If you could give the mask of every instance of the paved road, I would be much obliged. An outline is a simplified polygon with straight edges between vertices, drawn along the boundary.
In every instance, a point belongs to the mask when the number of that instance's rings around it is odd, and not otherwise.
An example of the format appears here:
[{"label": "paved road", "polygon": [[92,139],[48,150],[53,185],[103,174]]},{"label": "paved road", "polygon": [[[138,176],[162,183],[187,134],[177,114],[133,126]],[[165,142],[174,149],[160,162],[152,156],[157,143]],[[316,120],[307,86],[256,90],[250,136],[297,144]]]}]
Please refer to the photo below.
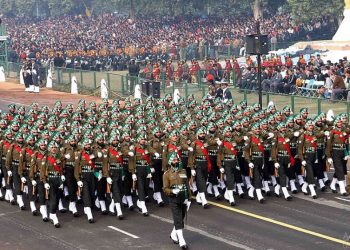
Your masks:
[{"label": "paved road", "polygon": [[[231,208],[224,202],[212,201],[209,209],[205,210],[194,203],[188,215],[185,237],[191,249],[328,249],[350,249],[349,237],[350,233],[350,198],[340,196],[327,192],[319,194],[319,199],[315,200],[301,194],[296,195],[290,203],[281,198],[267,197],[267,202],[263,204],[245,199],[237,199],[238,206]],[[169,238],[169,233],[172,229],[170,207],[158,208],[153,202],[147,203],[150,213],[150,217],[144,217],[138,212],[124,211],[126,219],[120,222],[116,217],[102,215],[95,211],[96,224],[89,224],[84,216],[76,218],[67,213],[58,215],[62,228],[56,229],[49,223],[42,222],[41,218],[32,216],[29,211],[19,211],[17,206],[12,206],[5,202],[0,202],[0,249],[52,249],[122,249],[131,248],[154,249],[178,249],[179,247],[173,244]],[[34,101],[51,106],[58,98],[65,103],[69,102],[76,103],[80,98],[85,98],[89,101],[99,99],[91,97],[65,95],[49,90],[43,90],[39,95],[23,93],[23,86],[7,83],[0,85],[0,109],[5,110],[9,103],[16,103],[20,105],[28,105]],[[79,207],[81,214],[83,207]]]}]

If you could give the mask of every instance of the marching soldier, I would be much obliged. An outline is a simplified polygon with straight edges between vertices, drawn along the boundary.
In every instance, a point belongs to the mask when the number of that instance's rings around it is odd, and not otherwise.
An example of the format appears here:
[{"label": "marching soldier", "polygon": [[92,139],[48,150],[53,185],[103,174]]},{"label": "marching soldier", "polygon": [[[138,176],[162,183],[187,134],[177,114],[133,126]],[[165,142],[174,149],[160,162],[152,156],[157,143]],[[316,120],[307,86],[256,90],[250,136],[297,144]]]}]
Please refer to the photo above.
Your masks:
[{"label": "marching soldier", "polygon": [[299,137],[298,146],[298,154],[301,159],[302,163],[302,169],[306,176],[306,180],[302,187],[302,192],[306,195],[308,194],[307,187],[309,188],[311,197],[314,199],[317,199],[317,195],[315,189],[315,181],[314,170],[317,166],[317,138],[320,136],[315,134],[314,128],[314,124],[312,120],[307,120],[305,124],[305,132]]},{"label": "marching soldier", "polygon": [[349,157],[349,153],[346,147],[348,136],[345,129],[340,117],[337,117],[334,121],[333,130],[329,133],[329,137],[327,143],[326,152],[327,160],[329,164],[334,166],[335,172],[330,186],[333,192],[336,193],[335,183],[338,181],[340,193],[344,196],[348,196],[348,192],[346,191],[345,176],[347,172],[346,169],[346,162]]},{"label": "marching soldier", "polygon": [[61,148],[61,153],[64,157],[64,171],[66,180],[65,182],[67,186],[68,191],[69,207],[69,211],[73,213],[74,218],[79,216],[79,214],[76,207],[77,195],[78,186],[77,188],[77,182],[74,175],[74,164],[76,151],[78,150],[77,143],[76,139],[74,135],[72,135],[68,137],[67,142],[64,147]]},{"label": "marching soldier", "polygon": [[196,201],[204,207],[202,208],[208,208],[208,203],[205,195],[207,178],[208,174],[211,170],[212,166],[210,159],[208,150],[208,146],[212,146],[212,145],[216,144],[220,146],[222,142],[217,138],[209,140],[206,137],[206,133],[205,128],[199,128],[197,131],[197,139],[191,144],[191,148],[193,148],[193,152],[190,153],[189,158],[189,166],[191,169],[192,178],[196,177],[196,181],[198,189],[198,193],[196,197]]},{"label": "marching soldier", "polygon": [[81,142],[82,148],[80,151],[76,152],[74,167],[74,171],[75,179],[77,180],[78,190],[79,193],[82,192],[82,198],[84,205],[84,212],[87,216],[88,222],[90,223],[94,223],[94,219],[91,210],[92,202],[94,197],[95,189],[95,179],[94,174],[95,168],[95,164],[94,162],[96,157],[94,152],[91,146],[92,142],[90,139],[85,139]]},{"label": "marching soldier", "polygon": [[223,131],[224,138],[223,143],[220,147],[217,159],[217,164],[220,169],[221,175],[221,180],[226,174],[226,184],[227,188],[225,197],[227,198],[231,206],[235,206],[236,204],[234,198],[235,176],[235,172],[237,167],[239,167],[237,163],[238,163],[237,158],[238,153],[235,148],[236,144],[233,140],[232,133],[232,127],[226,126]]},{"label": "marching soldier", "polygon": [[104,158],[103,175],[107,177],[107,185],[110,185],[110,189],[112,194],[113,199],[112,204],[114,205],[117,212],[117,215],[120,220],[123,219],[123,214],[121,209],[122,191],[122,181],[124,173],[123,172],[123,156],[120,150],[119,138],[116,134],[112,132],[109,143],[110,143],[107,153],[106,153],[108,157]]},{"label": "marching soldier", "polygon": [[25,206],[24,204],[22,195],[23,191],[23,186],[26,181],[25,177],[20,178],[19,171],[19,165],[20,161],[23,161],[24,138],[22,133],[18,133],[15,137],[15,141],[10,147],[7,152],[6,157],[6,166],[7,172],[9,177],[12,177],[13,181],[13,188],[15,196],[16,194],[17,200],[18,206],[19,206],[21,210],[25,210]]},{"label": "marching soldier", "polygon": [[186,171],[182,169],[182,165],[177,153],[174,152],[169,155],[169,162],[170,168],[165,172],[163,176],[164,192],[169,198],[172,213],[174,222],[174,227],[171,233],[170,238],[183,249],[188,248],[183,236],[184,219],[190,205],[190,191],[187,178]]},{"label": "marching soldier", "polygon": [[53,141],[48,144],[49,152],[46,158],[46,161],[41,164],[40,175],[40,180],[44,183],[44,187],[46,191],[46,197],[49,201],[49,205],[50,209],[49,218],[56,228],[60,228],[60,224],[58,220],[56,212],[58,209],[59,200],[60,200],[63,188],[63,182],[65,181],[65,177],[66,176],[62,175],[63,171],[62,157],[58,148],[59,145]]},{"label": "marching soldier", "polygon": [[102,173],[103,163],[104,160],[107,156],[106,152],[107,152],[105,143],[103,135],[97,135],[96,142],[96,143],[93,147],[93,151],[96,152],[97,157],[95,159],[95,166],[94,170],[95,180],[95,185],[97,192],[97,198],[95,202],[96,207],[100,208],[102,212],[102,214],[106,215],[108,213],[106,207],[105,197],[106,191],[106,183],[107,185],[106,179],[103,175]]},{"label": "marching soldier", "polygon": [[148,212],[146,207],[145,202],[147,191],[148,183],[147,179],[150,179],[152,176],[150,167],[151,161],[151,155],[149,154],[154,154],[158,158],[161,156],[152,148],[148,145],[146,143],[147,138],[145,133],[140,133],[136,138],[137,143],[133,151],[129,152],[129,156],[133,156],[129,165],[129,170],[132,174],[132,178],[135,184],[137,180],[137,188],[138,196],[137,205],[140,210],[144,216],[148,216]]},{"label": "marching soldier", "polygon": [[39,210],[42,216],[43,221],[46,222],[48,221],[47,209],[45,195],[45,191],[44,184],[41,180],[40,175],[41,177],[41,168],[43,164],[44,166],[46,161],[47,155],[47,141],[43,140],[44,139],[39,139],[37,142],[37,149],[32,156],[30,164],[30,172],[29,177],[33,187],[33,189],[32,193],[34,197],[38,196],[38,197],[40,208]]},{"label": "marching soldier", "polygon": [[286,126],[284,122],[280,122],[277,126],[278,132],[274,142],[271,154],[272,160],[274,161],[274,165],[276,173],[275,176],[279,178],[279,185],[275,187],[275,194],[279,196],[279,189],[281,185],[282,191],[284,196],[287,201],[291,201],[292,197],[288,192],[287,187],[287,178],[286,174],[289,167],[294,167],[295,161],[292,155],[291,150],[289,144],[290,139],[285,134],[286,130]]},{"label": "marching soldier", "polygon": [[[2,171],[3,176],[4,180],[1,181],[2,184],[5,183],[5,190],[6,188],[5,195],[5,200],[10,202],[13,205],[15,205],[15,200],[13,196],[12,183],[12,179],[9,175],[6,165],[7,154],[10,149],[13,139],[13,134],[12,130],[9,128],[4,131],[5,138],[0,142],[0,152],[2,167],[1,171]],[[10,171],[10,176],[13,173],[11,172]]]},{"label": "marching soldier", "polygon": [[31,211],[34,216],[38,215],[37,214],[37,209],[35,203],[36,197],[34,187],[30,179],[30,172],[31,160],[34,154],[35,150],[35,139],[32,135],[28,135],[26,138],[26,145],[22,150],[22,156],[19,165],[18,173],[23,184],[27,184],[28,186],[28,192],[30,204]]}]

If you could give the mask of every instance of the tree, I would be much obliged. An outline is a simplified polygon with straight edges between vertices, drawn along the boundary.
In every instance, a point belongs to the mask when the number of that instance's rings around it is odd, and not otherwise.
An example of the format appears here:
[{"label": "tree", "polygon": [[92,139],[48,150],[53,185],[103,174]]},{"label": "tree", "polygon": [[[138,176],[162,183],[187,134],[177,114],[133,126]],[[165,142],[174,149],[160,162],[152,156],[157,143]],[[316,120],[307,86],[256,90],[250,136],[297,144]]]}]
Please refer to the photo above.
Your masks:
[{"label": "tree", "polygon": [[332,16],[336,18],[342,15],[344,6],[344,0],[330,0],[326,1],[312,0],[287,0],[288,4],[288,9],[289,7],[293,19],[296,23],[307,22],[310,20],[319,18],[323,16]]}]

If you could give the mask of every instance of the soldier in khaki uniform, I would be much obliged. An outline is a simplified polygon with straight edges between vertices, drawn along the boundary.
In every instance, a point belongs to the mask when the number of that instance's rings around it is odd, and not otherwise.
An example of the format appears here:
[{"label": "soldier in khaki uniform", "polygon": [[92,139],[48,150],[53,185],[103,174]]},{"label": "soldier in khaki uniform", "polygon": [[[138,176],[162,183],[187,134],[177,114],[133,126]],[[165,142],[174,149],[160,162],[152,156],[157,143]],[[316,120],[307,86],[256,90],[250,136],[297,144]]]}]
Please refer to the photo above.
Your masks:
[{"label": "soldier in khaki uniform", "polygon": [[9,128],[4,131],[4,135],[5,137],[0,143],[0,154],[2,166],[1,172],[2,172],[4,180],[1,180],[2,185],[4,182],[5,184],[4,188],[6,189],[5,194],[5,200],[9,202],[13,205],[17,204],[16,203],[15,200],[13,196],[12,184],[12,180],[11,176],[8,175],[8,171],[6,167],[6,158],[8,150],[10,150],[11,145],[13,140],[13,134],[12,130]]},{"label": "soldier in khaki uniform", "polygon": [[23,191],[23,186],[26,181],[25,177],[20,178],[19,171],[19,165],[20,161],[23,161],[23,157],[24,157],[23,153],[24,147],[24,138],[23,134],[18,132],[16,136],[15,137],[15,142],[11,144],[11,145],[7,152],[6,157],[6,165],[7,173],[9,177],[12,177],[14,194],[16,195],[18,206],[19,206],[21,210],[25,210],[25,206],[24,204],[22,195]]},{"label": "soldier in khaki uniform", "polygon": [[58,220],[56,212],[58,209],[59,200],[60,200],[63,188],[63,182],[65,181],[65,177],[66,176],[62,175],[63,171],[62,157],[58,148],[58,144],[53,141],[48,144],[49,152],[46,159],[45,164],[41,164],[40,176],[40,180],[44,183],[44,186],[48,195],[50,210],[49,217],[52,222],[56,228],[60,228],[60,224]]},{"label": "soldier in khaki uniform", "polygon": [[315,179],[314,170],[317,166],[317,138],[324,135],[318,133],[317,135],[314,129],[314,122],[311,120],[307,120],[305,126],[305,132],[299,137],[298,144],[298,154],[302,162],[302,166],[306,173],[306,180],[302,187],[302,191],[305,195],[309,194],[307,188],[309,188],[311,197],[316,200],[317,196],[315,189]]},{"label": "soldier in khaki uniform", "polygon": [[122,185],[123,190],[122,191],[124,195],[122,201],[128,208],[129,206],[129,210],[133,210],[134,208],[133,200],[132,199],[131,192],[133,184],[132,175],[130,171],[129,170],[129,163],[130,153],[133,157],[133,154],[134,146],[130,136],[129,132],[123,132],[121,137],[122,139],[120,147],[121,147],[121,151],[123,159],[123,167],[124,179]]},{"label": "soldier in khaki uniform", "polygon": [[227,188],[225,193],[225,197],[229,202],[232,207],[236,205],[234,198],[235,176],[235,170],[238,166],[237,157],[238,153],[236,149],[236,144],[233,139],[232,134],[232,127],[228,126],[224,128],[223,133],[224,137],[223,144],[220,146],[219,151],[217,158],[217,164],[220,169],[220,172],[223,180],[224,174],[226,175],[226,184]]},{"label": "soldier in khaki uniform", "polygon": [[119,138],[116,134],[112,132],[111,137],[110,135],[109,145],[107,153],[107,157],[105,159],[103,167],[103,174],[106,178],[107,182],[111,187],[112,199],[113,197],[112,204],[116,207],[117,215],[120,220],[123,219],[123,214],[121,209],[122,183],[122,179],[124,174],[123,171],[123,156],[120,150]]},{"label": "soldier in khaki uniform", "polygon": [[190,205],[189,199],[191,195],[187,177],[186,172],[182,167],[182,165],[177,153],[175,151],[169,155],[169,162],[170,168],[164,173],[163,177],[163,181],[164,187],[163,186],[164,193],[168,196],[172,212],[174,223],[174,227],[171,233],[170,238],[183,249],[187,249],[187,245],[185,241],[183,236],[184,220],[186,213]]},{"label": "soldier in khaki uniform", "polygon": [[43,221],[46,222],[48,221],[47,209],[45,195],[45,191],[44,184],[41,180],[40,178],[41,172],[41,166],[45,164],[47,155],[47,141],[43,140],[44,139],[39,139],[37,142],[37,149],[32,156],[30,164],[30,170],[29,177],[33,187],[33,196],[38,196],[39,200],[40,209],[39,210],[42,216]]},{"label": "soldier in khaki uniform", "polygon": [[61,153],[64,157],[64,171],[66,179],[66,181],[65,182],[68,190],[69,206],[69,211],[73,214],[74,218],[79,216],[79,214],[76,207],[77,195],[77,182],[74,175],[74,164],[76,151],[78,150],[77,143],[76,139],[75,139],[74,135],[72,135],[68,137],[67,142],[61,149]]},{"label": "soldier in khaki uniform", "polygon": [[137,205],[144,216],[148,216],[148,212],[145,204],[145,200],[147,195],[148,183],[150,182],[146,180],[152,177],[150,166],[151,162],[151,155],[155,154],[156,158],[161,156],[151,147],[147,143],[147,135],[143,132],[136,137],[136,141],[138,142],[135,146],[134,150],[128,155],[133,156],[130,160],[129,165],[129,170],[132,174],[132,178],[135,183],[137,181],[138,200]]},{"label": "soldier in khaki uniform", "polygon": [[190,145],[193,149],[189,156],[189,166],[191,169],[191,173],[193,177],[196,177],[196,181],[198,188],[198,193],[196,199],[197,203],[202,204],[203,207],[206,208],[208,207],[208,203],[205,196],[207,177],[208,179],[208,173],[211,169],[211,163],[208,151],[208,147],[216,144],[220,146],[222,142],[217,138],[212,139],[208,140],[206,137],[206,131],[204,127],[197,129],[197,139]]},{"label": "soldier in khaki uniform", "polygon": [[95,165],[94,160],[96,157],[95,153],[91,147],[92,141],[88,139],[86,139],[81,142],[82,148],[80,151],[76,152],[75,158],[74,169],[74,173],[77,183],[79,191],[82,190],[82,198],[84,205],[84,212],[87,216],[89,223],[94,223],[94,219],[91,210],[93,200],[95,191],[95,176],[94,178]]},{"label": "soldier in khaki uniform", "polygon": [[20,161],[18,173],[23,183],[28,185],[28,192],[30,204],[31,211],[34,216],[38,215],[37,214],[37,209],[35,203],[36,197],[34,187],[30,179],[30,170],[31,160],[34,154],[35,150],[35,140],[34,136],[30,135],[29,134],[26,138],[26,144],[22,151],[23,156]]},{"label": "soldier in khaki uniform", "polygon": [[164,204],[161,194],[162,188],[162,178],[163,174],[162,167],[162,160],[163,148],[165,144],[164,141],[164,136],[161,131],[159,127],[155,127],[152,132],[153,136],[150,142],[150,146],[158,153],[159,157],[158,156],[157,158],[155,154],[152,155],[151,162],[151,169],[152,177],[154,185],[154,192],[153,197],[157,204],[162,207]]},{"label": "soldier in khaki uniform", "polygon": [[347,143],[348,135],[341,120],[341,117],[338,116],[334,121],[334,126],[329,135],[327,143],[326,152],[327,160],[329,164],[334,166],[335,171],[330,187],[335,194],[337,191],[335,185],[338,181],[340,194],[347,197],[348,193],[346,190],[345,177],[346,173],[346,162],[349,157],[349,153],[346,147]]},{"label": "soldier in khaki uniform", "polygon": [[279,196],[280,190],[280,186],[282,187],[282,191],[284,196],[286,200],[290,201],[293,197],[288,193],[287,186],[287,168],[294,167],[295,161],[292,155],[289,144],[290,140],[286,134],[286,125],[284,122],[280,122],[277,126],[278,132],[274,138],[273,147],[271,151],[271,157],[274,162],[275,171],[276,173],[275,175],[279,177],[279,185],[275,185],[275,195]]}]

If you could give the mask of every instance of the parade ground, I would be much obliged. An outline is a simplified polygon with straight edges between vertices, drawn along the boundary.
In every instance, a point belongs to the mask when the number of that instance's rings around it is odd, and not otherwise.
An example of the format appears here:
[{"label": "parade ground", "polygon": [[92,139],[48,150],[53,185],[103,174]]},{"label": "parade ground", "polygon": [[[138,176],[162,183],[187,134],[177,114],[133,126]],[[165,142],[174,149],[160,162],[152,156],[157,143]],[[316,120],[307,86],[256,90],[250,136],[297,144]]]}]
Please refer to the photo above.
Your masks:
[{"label": "parade ground", "polygon": [[[265,204],[259,204],[257,200],[242,199],[235,196],[237,206],[233,207],[229,206],[227,202],[211,199],[209,209],[204,209],[193,201],[187,216],[185,229],[186,239],[190,249],[294,249],[350,249],[350,228],[348,216],[350,212],[350,198],[331,193],[329,189],[325,192],[318,191],[318,199],[314,199],[301,193],[293,195],[293,201],[286,201],[282,198],[274,197],[266,197]],[[93,210],[96,223],[89,224],[85,216],[75,217],[69,213],[57,213],[62,228],[56,229],[48,222],[44,223],[40,216],[33,216],[28,209],[30,203],[26,200],[27,211],[20,211],[18,206],[12,206],[4,201],[0,201],[0,249],[71,249],[179,249],[178,245],[173,244],[169,236],[173,227],[170,206],[158,207],[152,200],[146,204],[150,214],[147,218],[136,210],[131,211],[124,207],[124,220],[118,220],[117,216],[103,215],[98,210]],[[0,109],[5,113],[9,103],[28,107],[33,102],[52,107],[57,100],[61,100],[63,104],[72,103],[76,105],[79,99],[85,99],[89,102],[100,100],[96,97],[68,94],[46,89],[42,89],[39,94],[25,93],[23,86],[13,83],[0,83]],[[83,215],[83,207],[79,203],[78,208],[79,212]]]}]

